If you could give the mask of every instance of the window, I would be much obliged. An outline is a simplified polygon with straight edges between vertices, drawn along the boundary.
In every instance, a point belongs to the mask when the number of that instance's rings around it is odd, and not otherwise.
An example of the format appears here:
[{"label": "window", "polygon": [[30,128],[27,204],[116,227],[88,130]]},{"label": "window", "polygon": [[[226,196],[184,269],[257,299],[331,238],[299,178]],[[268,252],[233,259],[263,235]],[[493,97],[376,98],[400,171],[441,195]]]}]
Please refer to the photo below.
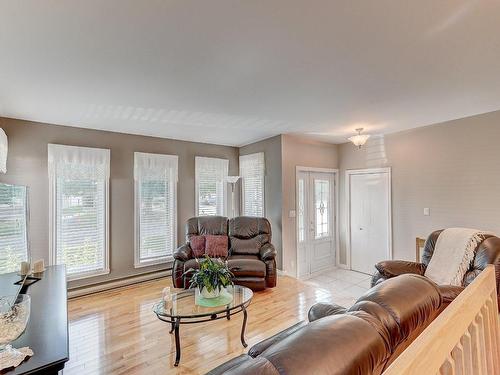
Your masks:
[{"label": "window", "polygon": [[196,198],[196,216],[202,216],[215,215],[226,216],[226,179],[228,175],[229,160],[224,159],[200,157],[196,157],[195,160]]},{"label": "window", "polygon": [[329,207],[328,207],[330,200],[330,180],[325,180],[315,179],[314,182],[315,206],[315,238],[317,239],[330,236],[329,223]]},{"label": "window", "polygon": [[305,180],[302,178],[298,180],[298,189],[297,193],[298,197],[298,205],[297,203],[298,210],[297,214],[298,220],[298,242],[305,242],[305,229],[306,231],[305,224]]},{"label": "window", "polygon": [[264,201],[264,184],[265,168],[264,153],[257,153],[240,156],[240,175],[242,178],[242,203],[243,215],[261,217],[265,216]]},{"label": "window", "polygon": [[19,270],[20,262],[28,260],[27,215],[27,188],[24,186],[19,186],[0,183],[0,274]]},{"label": "window", "polygon": [[136,242],[135,249],[135,267],[139,267],[167,262],[172,258],[173,250],[176,245],[177,217],[176,213],[178,168],[178,157],[171,155],[150,154],[135,152],[134,157],[135,203]]},{"label": "window", "polygon": [[90,148],[48,144],[48,160],[50,187],[50,232],[51,264],[65,264],[69,280],[109,273],[108,256],[108,188],[110,164],[110,150]]}]

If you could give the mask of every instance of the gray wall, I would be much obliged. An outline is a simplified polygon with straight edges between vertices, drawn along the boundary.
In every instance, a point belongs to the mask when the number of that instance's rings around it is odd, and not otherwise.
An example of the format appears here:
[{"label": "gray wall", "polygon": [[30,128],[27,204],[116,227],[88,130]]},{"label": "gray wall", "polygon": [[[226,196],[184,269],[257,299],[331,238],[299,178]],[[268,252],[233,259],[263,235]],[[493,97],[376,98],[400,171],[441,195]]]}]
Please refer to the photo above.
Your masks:
[{"label": "gray wall", "polygon": [[[392,167],[392,209],[393,231],[393,253],[395,259],[415,260],[415,236],[425,237],[434,230],[452,226],[462,226],[494,231],[500,234],[500,111],[489,113],[388,135],[370,140],[360,151],[351,144],[340,145],[341,192],[340,196],[341,212],[345,213],[344,182],[345,169],[352,169],[387,166]],[[346,229],[345,220],[341,220],[341,262],[345,262],[345,237]],[[430,208],[430,216],[423,216],[424,207]],[[341,219],[346,217],[342,214]]]},{"label": "gray wall", "polygon": [[296,196],[295,190],[296,166],[324,168],[338,168],[338,145],[319,142],[296,136],[288,135],[280,135],[258,142],[240,148],[240,155],[261,152],[265,152],[266,176],[265,194],[266,216],[270,219],[273,230],[273,241],[278,251],[277,267],[295,276],[296,268],[296,218],[289,218],[289,210],[294,210],[296,206],[295,200]]},{"label": "gray wall", "polygon": [[245,155],[264,151],[265,159],[265,215],[270,220],[273,232],[272,241],[277,250],[277,267],[282,270],[282,185],[282,136],[280,135],[268,139],[244,146],[240,148],[240,155]]},{"label": "gray wall", "polygon": [[[344,175],[346,169],[352,169],[387,166],[392,168],[393,245],[395,258],[413,260],[415,236],[426,237],[432,230],[452,226],[469,226],[500,233],[500,146],[500,111],[490,113],[370,139],[362,149],[358,150],[350,143],[337,146],[286,135],[277,136],[242,147],[238,153],[238,148],[35,123],[19,120],[0,118],[0,125],[9,137],[8,174],[0,174],[0,182],[29,185],[31,215],[30,226],[31,248],[34,259],[43,258],[48,262],[48,204],[47,143],[55,143],[111,149],[110,253],[111,271],[109,275],[73,282],[70,286],[79,286],[166,268],[159,266],[133,269],[134,230],[133,201],[133,152],[138,151],[179,155],[178,224],[178,242],[184,241],[184,221],[194,215],[194,155],[227,158],[230,162],[229,174],[238,174],[238,154],[265,152],[266,174],[265,199],[267,215],[273,226],[273,241],[278,251],[278,267],[294,275],[296,254],[295,241],[295,219],[287,217],[290,210],[295,208],[295,166],[340,168],[340,261],[345,262],[345,220]],[[430,207],[431,216],[423,216],[423,207]]]},{"label": "gray wall", "polygon": [[0,118],[0,127],[4,129],[9,139],[8,174],[0,174],[0,182],[27,185],[30,191],[30,234],[32,259],[44,258],[47,263],[49,259],[49,237],[47,155],[47,144],[52,143],[103,148],[109,148],[111,152],[110,207],[110,258],[111,274],[72,282],[70,286],[80,286],[167,268],[166,265],[134,269],[134,201],[133,156],[134,151],[179,155],[178,214],[178,243],[184,242],[184,225],[187,219],[195,214],[195,185],[195,156],[219,157],[229,159],[229,175],[238,174],[238,148],[222,146],[93,130],[36,123],[14,119]]},{"label": "gray wall", "polygon": [[296,136],[286,135],[282,135],[282,168],[283,190],[282,225],[284,257],[283,269],[290,275],[296,275],[296,260],[297,256],[296,241],[296,218],[289,218],[289,210],[296,210],[296,166],[308,167],[338,169],[338,145],[315,141]]}]

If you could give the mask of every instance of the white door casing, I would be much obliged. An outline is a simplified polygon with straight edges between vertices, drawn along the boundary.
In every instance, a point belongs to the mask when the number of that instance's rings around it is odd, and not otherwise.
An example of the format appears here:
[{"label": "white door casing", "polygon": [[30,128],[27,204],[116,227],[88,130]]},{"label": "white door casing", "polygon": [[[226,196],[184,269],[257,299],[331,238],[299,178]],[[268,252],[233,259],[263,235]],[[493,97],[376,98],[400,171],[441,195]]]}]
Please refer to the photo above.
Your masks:
[{"label": "white door casing", "polygon": [[391,204],[391,173],[390,168],[377,168],[375,169],[352,170],[346,171],[347,221],[347,250],[348,268],[365,273],[372,274],[376,263],[386,259],[392,259],[392,235]]}]

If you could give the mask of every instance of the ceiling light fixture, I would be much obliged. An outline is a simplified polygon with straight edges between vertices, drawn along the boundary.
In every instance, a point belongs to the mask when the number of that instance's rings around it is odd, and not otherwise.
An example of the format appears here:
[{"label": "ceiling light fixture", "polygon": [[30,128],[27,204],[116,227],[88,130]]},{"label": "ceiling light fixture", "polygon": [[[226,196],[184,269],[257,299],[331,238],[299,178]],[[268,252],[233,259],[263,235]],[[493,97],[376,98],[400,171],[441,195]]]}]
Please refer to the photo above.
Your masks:
[{"label": "ceiling light fixture", "polygon": [[361,134],[361,133],[363,130],[363,128],[358,128],[355,130],[359,133],[358,134],[348,138],[349,142],[350,141],[356,146],[357,146],[359,150],[367,141],[370,137],[370,135],[366,134]]}]

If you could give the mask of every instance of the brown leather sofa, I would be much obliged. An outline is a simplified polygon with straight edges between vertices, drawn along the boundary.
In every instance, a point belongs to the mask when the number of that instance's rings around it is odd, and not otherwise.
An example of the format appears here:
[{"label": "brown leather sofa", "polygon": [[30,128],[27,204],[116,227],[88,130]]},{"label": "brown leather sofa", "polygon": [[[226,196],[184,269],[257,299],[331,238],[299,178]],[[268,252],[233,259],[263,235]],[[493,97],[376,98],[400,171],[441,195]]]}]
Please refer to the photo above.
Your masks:
[{"label": "brown leather sofa", "polygon": [[198,264],[194,258],[189,242],[191,237],[195,235],[223,235],[228,236],[229,252],[227,259],[228,265],[235,277],[235,284],[246,286],[254,290],[260,290],[276,286],[277,278],[275,257],[277,252],[271,242],[271,226],[267,218],[249,217],[238,217],[230,219],[219,216],[191,217],[186,224],[186,243],[177,249],[173,254],[174,260],[172,275],[174,287],[181,288],[188,288],[189,275],[182,275],[191,268],[197,268]]},{"label": "brown leather sofa", "polygon": [[436,285],[425,277],[414,275],[402,275],[377,285],[368,291],[349,309],[336,305],[316,304],[309,311],[309,323],[301,322],[276,335],[261,342],[250,349],[248,353],[235,358],[210,371],[208,375],[244,375],[248,374],[279,375],[326,374],[332,375],[369,374],[378,375],[430,324],[439,313],[442,302],[442,298]]},{"label": "brown leather sofa", "polygon": [[[493,264],[495,268],[497,284],[497,293],[500,306],[500,238],[492,235],[486,235],[484,240],[477,246],[474,258],[469,269],[466,273],[462,282],[462,286],[438,285],[444,300],[443,309],[467,286],[471,283],[488,264]],[[421,263],[398,260],[389,260],[381,262],[375,265],[376,271],[373,275],[371,285],[373,286],[387,279],[403,274],[413,274],[424,275],[427,266],[433,254],[437,239],[443,230],[437,230],[430,234],[425,243]]]}]

